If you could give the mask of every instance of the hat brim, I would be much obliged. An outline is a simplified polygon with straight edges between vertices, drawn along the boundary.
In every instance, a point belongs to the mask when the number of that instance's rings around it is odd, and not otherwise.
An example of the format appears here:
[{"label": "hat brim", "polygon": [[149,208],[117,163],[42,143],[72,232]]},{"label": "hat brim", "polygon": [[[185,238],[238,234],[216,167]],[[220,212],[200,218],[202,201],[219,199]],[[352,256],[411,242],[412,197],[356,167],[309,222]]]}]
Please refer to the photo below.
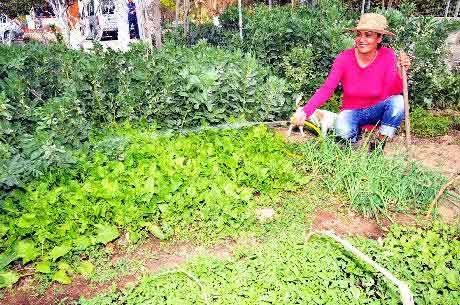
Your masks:
[{"label": "hat brim", "polygon": [[345,30],[350,32],[365,31],[370,31],[382,34],[384,35],[393,36],[393,37],[397,35],[395,33],[385,30],[376,29],[366,28],[349,28]]}]

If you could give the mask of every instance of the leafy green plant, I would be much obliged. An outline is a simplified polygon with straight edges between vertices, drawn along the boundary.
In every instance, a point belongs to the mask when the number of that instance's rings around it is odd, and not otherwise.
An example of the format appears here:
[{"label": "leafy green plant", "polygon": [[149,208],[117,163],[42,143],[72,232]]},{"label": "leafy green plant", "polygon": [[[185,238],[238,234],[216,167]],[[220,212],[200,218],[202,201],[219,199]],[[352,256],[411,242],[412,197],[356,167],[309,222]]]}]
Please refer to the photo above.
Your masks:
[{"label": "leafy green plant", "polygon": [[61,167],[71,162],[71,151],[88,141],[91,130],[109,124],[124,122],[135,124],[151,124],[164,129],[175,129],[198,126],[204,123],[216,124],[225,122],[233,117],[264,121],[286,117],[292,108],[287,84],[283,80],[271,75],[268,69],[261,66],[253,56],[239,52],[231,52],[212,47],[203,42],[191,48],[168,45],[161,51],[149,57],[146,46],[134,45],[130,52],[119,53],[97,49],[92,53],[68,50],[63,45],[41,46],[33,44],[10,47],[0,46],[0,152],[5,158],[0,159],[0,190],[7,191],[22,186],[54,167]]},{"label": "leafy green plant", "polygon": [[422,108],[418,107],[412,111],[410,117],[413,131],[416,135],[424,137],[432,137],[439,136],[447,134],[451,124],[449,117],[437,116]]},{"label": "leafy green plant", "polygon": [[[230,48],[238,49],[255,54],[258,60],[269,65],[277,75],[288,79],[289,85],[295,90],[305,90],[304,94],[311,95],[323,81],[330,69],[334,58],[343,50],[352,47],[353,41],[351,35],[345,33],[345,29],[352,27],[359,17],[358,11],[350,9],[339,0],[318,1],[317,6],[304,6],[294,9],[287,7],[275,7],[270,10],[265,4],[244,10],[244,44],[230,35],[238,30],[238,15],[235,7],[229,7],[222,15],[223,30],[218,39],[209,39],[212,43]],[[450,32],[460,30],[460,22],[438,19],[428,16],[414,16],[414,6],[402,3],[398,9],[381,9],[379,4],[373,10],[386,16],[393,32],[398,33],[394,39],[384,38],[384,45],[393,47],[398,52],[402,49],[413,58],[412,65],[409,75],[410,100],[413,104],[425,107],[458,108],[460,99],[459,74],[448,72],[445,61],[447,54],[445,42]],[[201,31],[198,25],[194,41],[199,41]],[[204,32],[202,38],[206,38]]]},{"label": "leafy green plant", "polygon": [[[149,303],[156,304],[204,304],[204,295],[214,304],[312,304],[400,304],[400,297],[396,288],[373,269],[351,255],[339,245],[326,238],[313,237],[308,243],[304,243],[302,233],[292,234],[256,247],[246,247],[236,250],[233,258],[224,260],[213,257],[203,257],[193,260],[177,272],[174,270],[146,276],[136,287],[101,295],[91,300],[80,299],[79,305],[127,304],[132,305]],[[372,240],[356,239],[352,241],[359,248],[394,273],[396,277],[409,283],[410,288],[414,295],[416,304],[457,304],[460,299],[459,257],[458,227],[437,224],[426,230],[408,227],[394,226],[381,246]],[[185,274],[181,270],[193,275],[199,280],[199,284]]]},{"label": "leafy green plant", "polygon": [[[161,239],[167,239],[175,235],[180,238],[196,238],[206,240],[235,235],[254,224],[255,193],[275,197],[282,192],[299,189],[306,180],[294,167],[294,162],[288,157],[284,141],[270,132],[263,126],[244,130],[208,131],[195,134],[153,137],[135,130],[118,131],[128,142],[124,150],[104,152],[96,139],[89,155],[83,152],[76,166],[70,170],[52,173],[45,178],[26,186],[24,192],[17,190],[2,201],[0,219],[0,251],[0,271],[14,261],[21,258],[23,264],[40,259],[39,270],[48,270],[70,255],[115,240],[122,230],[128,232],[129,242],[133,243],[148,232]],[[55,280],[67,283],[67,276],[74,271],[58,267]]]}]

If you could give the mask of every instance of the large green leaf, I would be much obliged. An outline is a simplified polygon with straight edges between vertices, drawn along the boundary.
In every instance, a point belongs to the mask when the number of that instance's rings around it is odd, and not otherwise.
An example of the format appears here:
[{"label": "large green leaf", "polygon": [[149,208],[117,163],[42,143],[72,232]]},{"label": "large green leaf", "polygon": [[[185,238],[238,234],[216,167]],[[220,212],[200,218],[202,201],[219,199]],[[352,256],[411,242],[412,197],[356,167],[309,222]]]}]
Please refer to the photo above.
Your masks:
[{"label": "large green leaf", "polygon": [[9,264],[18,258],[16,251],[12,248],[11,248],[9,249],[8,249],[0,255],[0,270],[4,270]]},{"label": "large green leaf", "polygon": [[1,272],[0,275],[0,288],[6,288],[10,287],[19,280],[19,276],[17,273],[13,272]]},{"label": "large green leaf", "polygon": [[17,257],[19,257],[23,259],[23,263],[25,264],[28,262],[33,260],[40,254],[33,241],[29,240],[22,240],[17,243],[16,248]]},{"label": "large green leaf", "polygon": [[163,240],[167,239],[167,237],[166,235],[158,225],[148,222],[144,222],[143,224],[152,235],[161,240]]},{"label": "large green leaf", "polygon": [[62,246],[57,246],[53,248],[49,254],[49,256],[52,261],[56,261],[58,258],[63,256],[67,254],[71,249],[71,247],[67,245],[60,245]]},{"label": "large green leaf", "polygon": [[36,271],[47,274],[50,273],[51,273],[51,266],[50,262],[46,261],[42,261],[42,262],[37,263],[36,268],[35,266]]},{"label": "large green leaf", "polygon": [[96,226],[98,230],[97,231],[96,241],[105,244],[119,237],[119,233],[118,229],[114,226],[109,224],[97,224]]},{"label": "large green leaf", "polygon": [[78,267],[77,266],[77,271],[81,274],[85,276],[87,276],[91,275],[94,271],[95,267],[94,266],[91,262],[87,261],[82,261]]},{"label": "large green leaf", "polygon": [[17,222],[18,227],[23,228],[27,228],[33,225],[36,215],[34,214],[28,213],[23,215],[22,215]]},{"label": "large green leaf", "polygon": [[71,283],[71,279],[67,274],[65,270],[59,270],[53,275],[52,280],[53,280],[63,284],[69,284]]}]

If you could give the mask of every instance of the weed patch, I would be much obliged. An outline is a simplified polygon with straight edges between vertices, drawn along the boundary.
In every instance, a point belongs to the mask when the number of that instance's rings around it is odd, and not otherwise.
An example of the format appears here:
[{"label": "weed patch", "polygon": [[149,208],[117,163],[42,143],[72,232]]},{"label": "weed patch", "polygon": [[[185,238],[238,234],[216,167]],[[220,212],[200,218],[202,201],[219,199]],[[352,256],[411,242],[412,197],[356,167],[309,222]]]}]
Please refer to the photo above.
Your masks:
[{"label": "weed patch", "polygon": [[[181,273],[169,272],[146,276],[137,287],[100,296],[92,300],[80,300],[80,305],[130,304],[204,304],[203,295],[207,296],[212,304],[380,304],[400,304],[398,291],[377,272],[342,249],[340,245],[326,238],[314,237],[306,245],[303,241],[303,233],[299,232],[265,244],[257,248],[243,248],[235,252],[235,257],[230,260],[222,260],[211,257],[204,257],[196,259],[185,266],[187,272],[195,275],[203,286],[203,292],[193,280]],[[414,294],[416,304],[457,304],[460,299],[460,279],[458,275],[459,249],[458,228],[437,224],[425,231],[420,229],[395,226],[381,247],[374,241],[359,239],[352,240],[361,250],[367,253],[401,279],[409,283],[410,288]]]}]

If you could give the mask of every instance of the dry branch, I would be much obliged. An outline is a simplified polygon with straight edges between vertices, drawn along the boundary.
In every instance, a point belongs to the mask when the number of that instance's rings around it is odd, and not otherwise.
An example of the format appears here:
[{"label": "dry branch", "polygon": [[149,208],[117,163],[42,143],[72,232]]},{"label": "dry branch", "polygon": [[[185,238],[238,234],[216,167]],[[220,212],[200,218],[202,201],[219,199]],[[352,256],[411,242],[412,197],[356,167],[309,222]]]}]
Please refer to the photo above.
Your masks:
[{"label": "dry branch", "polygon": [[451,185],[458,179],[460,179],[460,175],[458,175],[450,180],[443,186],[441,188],[438,193],[434,199],[431,203],[426,214],[425,218],[428,219],[429,219],[432,213],[432,211],[435,206],[437,202],[444,193],[447,188]]}]

